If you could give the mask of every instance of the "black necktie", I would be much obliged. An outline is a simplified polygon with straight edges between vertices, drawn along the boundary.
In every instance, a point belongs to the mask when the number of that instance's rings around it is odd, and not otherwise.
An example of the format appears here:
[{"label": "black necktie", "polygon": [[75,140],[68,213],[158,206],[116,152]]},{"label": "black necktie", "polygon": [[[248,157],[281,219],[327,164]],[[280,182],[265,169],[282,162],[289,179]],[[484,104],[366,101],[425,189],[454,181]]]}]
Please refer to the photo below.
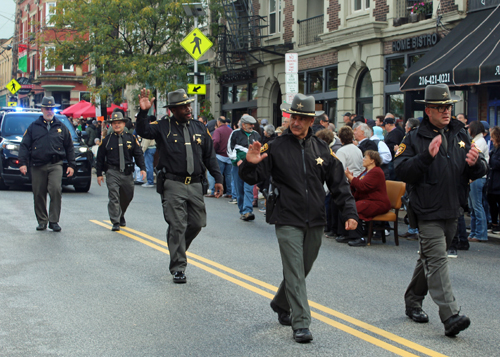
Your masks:
[{"label": "black necktie", "polygon": [[125,166],[124,150],[123,143],[123,138],[121,133],[118,137],[119,153],[119,161],[120,172],[124,172]]},{"label": "black necktie", "polygon": [[185,124],[182,124],[183,128],[184,142],[185,140],[186,155],[187,171],[188,175],[191,175],[194,171],[194,165],[193,152],[191,143],[190,136],[187,123],[183,123]]},{"label": "black necktie", "polygon": [[438,130],[440,134],[442,137],[442,144],[441,144],[443,147],[445,152],[447,152],[448,146],[447,140],[445,135],[444,133],[444,129],[440,129]]},{"label": "black necktie", "polygon": [[50,120],[48,123],[47,121],[47,130],[50,131],[51,124]]}]

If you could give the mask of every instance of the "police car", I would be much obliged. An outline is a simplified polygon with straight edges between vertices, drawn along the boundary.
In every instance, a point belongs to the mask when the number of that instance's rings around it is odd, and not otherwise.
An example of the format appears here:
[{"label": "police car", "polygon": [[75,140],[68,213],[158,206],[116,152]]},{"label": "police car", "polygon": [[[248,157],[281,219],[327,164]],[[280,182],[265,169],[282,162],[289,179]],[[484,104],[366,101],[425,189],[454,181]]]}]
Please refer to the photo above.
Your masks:
[{"label": "police car", "polygon": [[[40,109],[23,108],[9,108],[3,108],[0,112],[0,157],[1,161],[0,166],[0,189],[4,190],[13,185],[18,185],[31,184],[30,166],[28,169],[28,175],[21,175],[19,168],[20,166],[18,157],[20,144],[23,136],[26,130],[31,123],[40,117],[41,113]],[[76,165],[74,176],[69,178],[66,176],[67,160],[63,160],[63,185],[73,185],[76,192],[86,192],[90,189],[92,176],[91,173],[93,156],[90,148],[83,143],[81,139],[81,133],[77,133],[68,118],[64,115],[56,114],[55,117],[63,123],[69,130],[74,143]]]}]

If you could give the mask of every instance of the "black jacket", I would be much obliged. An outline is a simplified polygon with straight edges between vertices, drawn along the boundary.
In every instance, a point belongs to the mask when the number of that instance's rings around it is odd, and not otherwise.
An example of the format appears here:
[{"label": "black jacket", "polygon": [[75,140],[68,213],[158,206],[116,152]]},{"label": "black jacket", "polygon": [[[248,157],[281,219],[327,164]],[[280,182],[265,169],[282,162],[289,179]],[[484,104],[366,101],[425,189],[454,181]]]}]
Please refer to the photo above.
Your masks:
[{"label": "black jacket", "polygon": [[410,202],[417,216],[423,220],[450,219],[459,217],[461,213],[461,208],[467,204],[469,180],[473,180],[482,177],[487,173],[488,167],[482,153],[474,166],[469,166],[465,160],[471,146],[470,138],[464,129],[464,124],[457,120],[451,120],[446,129],[446,134],[448,145],[448,152],[446,153],[442,144],[437,155],[433,158],[430,154],[428,148],[433,138],[439,134],[436,127],[432,125],[426,116],[420,126],[409,133],[405,136],[394,159],[395,170],[398,177],[409,185],[410,197]]},{"label": "black jacket", "polygon": [[372,150],[378,152],[378,145],[372,140],[369,139],[371,138],[366,138],[368,139],[363,140],[358,144],[358,148],[362,151],[363,157],[367,150]]},{"label": "black jacket", "polygon": [[[187,171],[185,141],[184,140],[183,129],[173,116],[171,118],[167,117],[159,121],[150,121],[147,115],[147,111],[140,110],[137,117],[136,126],[136,132],[142,137],[148,139],[155,139],[159,155],[158,169],[165,169],[168,173],[180,176],[189,176]],[[196,120],[190,120],[188,126],[194,158],[194,171],[191,176],[197,176],[205,174],[205,169],[208,169],[210,173],[215,179],[217,183],[222,183],[223,180],[216,157],[212,139],[207,129],[204,124]]]},{"label": "black jacket", "polygon": [[40,166],[45,165],[54,161],[54,159],[59,160],[67,159],[68,165],[74,169],[76,167],[74,146],[70,132],[63,123],[54,117],[51,124],[50,131],[47,130],[47,123],[41,115],[37,120],[30,124],[23,137],[19,151],[19,156],[20,166],[26,165],[27,167],[31,156],[31,166]]},{"label": "black jacket", "polygon": [[243,129],[237,129],[232,131],[228,141],[227,150],[228,157],[230,158],[234,166],[236,166],[237,162],[244,159],[248,150],[249,145],[257,141],[261,141],[261,137],[258,132],[254,130],[250,133],[247,134]]},{"label": "black jacket", "polygon": [[488,174],[487,181],[487,193],[490,194],[500,195],[500,148],[494,148],[490,153],[489,164],[490,170]]},{"label": "black jacket", "polygon": [[272,176],[274,186],[278,188],[279,192],[270,222],[272,224],[297,226],[301,227],[312,226],[310,227],[325,225],[325,210],[324,206],[325,192],[323,185],[325,181],[345,220],[352,218],[358,220],[355,201],[351,193],[349,184],[345,176],[342,164],[328,147],[325,142],[313,135],[310,128],[303,147],[288,128],[281,136],[261,148],[261,152],[267,153],[268,157],[256,165],[244,160],[239,167],[239,175],[247,183],[251,185]]},{"label": "black jacket", "polygon": [[400,128],[399,126],[396,126],[393,130],[386,135],[385,140],[384,140],[388,147],[391,153],[393,160],[395,155],[394,151],[394,147],[395,145],[399,145],[403,139],[405,134],[404,133]]},{"label": "black jacket", "polygon": [[[119,156],[118,135],[114,133],[106,136],[99,147],[96,159],[96,172],[97,176],[102,176],[102,172],[106,169],[105,166],[106,163],[114,166],[119,167],[120,163]],[[142,171],[146,171],[143,152],[136,138],[131,134],[124,132],[122,141],[125,149],[124,152],[125,164],[133,164],[135,158],[135,163]]]}]

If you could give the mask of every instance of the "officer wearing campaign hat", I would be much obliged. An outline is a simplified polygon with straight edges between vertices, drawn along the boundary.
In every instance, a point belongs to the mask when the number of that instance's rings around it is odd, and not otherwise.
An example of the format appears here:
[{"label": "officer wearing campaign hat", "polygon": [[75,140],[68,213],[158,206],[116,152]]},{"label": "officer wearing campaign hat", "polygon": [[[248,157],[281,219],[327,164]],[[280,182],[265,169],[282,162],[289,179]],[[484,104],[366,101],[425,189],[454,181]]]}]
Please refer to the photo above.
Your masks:
[{"label": "officer wearing campaign hat", "polygon": [[[42,108],[42,115],[29,126],[24,135],[19,150],[20,171],[22,175],[26,175],[29,162],[31,166],[31,173],[32,189],[34,196],[35,214],[38,222],[37,231],[44,231],[48,227],[57,233],[62,230],[58,223],[60,217],[62,193],[63,159],[67,159],[68,167],[66,171],[67,177],[73,176],[76,165],[75,154],[72,137],[68,129],[60,120],[55,117],[54,108],[61,106],[55,103],[54,97],[50,96],[42,98],[42,103],[38,106]],[[50,197],[49,211],[47,214],[47,192]]]},{"label": "officer wearing campaign hat", "polygon": [[147,113],[153,104],[155,98],[149,99],[150,91],[143,88],[139,96],[140,108],[137,118],[136,127],[137,133],[142,137],[148,139],[155,139],[159,153],[157,184],[157,190],[161,195],[164,217],[168,224],[167,241],[170,253],[170,264],[169,269],[173,277],[174,283],[186,283],[187,279],[185,273],[187,262],[186,252],[192,242],[206,224],[206,214],[203,195],[206,169],[215,179],[215,197],[221,197],[223,189],[222,184],[223,180],[215,154],[212,138],[203,123],[192,119],[190,103],[194,101],[188,97],[185,91],[181,89],[168,93],[168,107],[173,115],[157,122],[154,117],[148,117]]},{"label": "officer wearing campaign hat", "polygon": [[457,218],[463,213],[463,209],[467,204],[467,191],[470,180],[475,180],[485,175],[487,171],[487,165],[483,155],[473,146],[462,122],[451,119],[452,104],[461,99],[451,94],[447,84],[438,84],[426,86],[424,99],[415,101],[425,104],[425,115],[420,126],[406,134],[395,155],[394,164],[397,176],[411,186],[409,211],[413,211],[416,218],[411,224],[413,229],[418,226],[420,239],[420,255],[411,280],[405,294],[406,315],[417,323],[427,322],[430,318],[422,309],[423,300],[428,293],[439,308],[439,315],[444,327],[446,336],[455,336],[470,325],[470,320],[467,316],[459,314],[460,308],[453,293],[449,276],[447,250],[456,232]]},{"label": "officer wearing campaign hat", "polygon": [[311,321],[311,315],[307,297],[305,280],[318,254],[323,235],[325,220],[324,199],[325,195],[323,186],[325,181],[335,202],[346,221],[345,228],[350,231],[355,230],[360,234],[360,228],[357,223],[358,217],[355,203],[341,163],[336,157],[324,141],[313,135],[311,127],[315,117],[323,113],[315,111],[315,97],[297,94],[289,107],[284,105],[281,110],[291,114],[289,128],[280,136],[263,146],[257,141],[250,145],[245,160],[239,165],[239,175],[247,184],[252,185],[272,177],[272,195],[268,197],[266,208],[266,219],[268,223],[277,225],[275,229],[280,249],[283,271],[283,280],[271,303],[271,307],[278,315],[278,321],[283,325],[292,325],[294,341],[301,343],[310,342],[313,338],[309,328]]},{"label": "officer wearing campaign hat", "polygon": [[114,111],[108,120],[111,124],[112,134],[107,135],[102,141],[99,147],[96,159],[96,167],[97,181],[100,187],[104,180],[103,172],[106,172],[106,183],[109,193],[108,213],[112,224],[112,231],[119,231],[121,227],[126,226],[125,213],[134,195],[134,182],[133,178],[134,166],[134,159],[136,165],[140,168],[143,179],[146,177],[146,170],[144,161],[143,152],[136,138],[132,134],[125,132],[125,125],[128,120],[120,111]]}]

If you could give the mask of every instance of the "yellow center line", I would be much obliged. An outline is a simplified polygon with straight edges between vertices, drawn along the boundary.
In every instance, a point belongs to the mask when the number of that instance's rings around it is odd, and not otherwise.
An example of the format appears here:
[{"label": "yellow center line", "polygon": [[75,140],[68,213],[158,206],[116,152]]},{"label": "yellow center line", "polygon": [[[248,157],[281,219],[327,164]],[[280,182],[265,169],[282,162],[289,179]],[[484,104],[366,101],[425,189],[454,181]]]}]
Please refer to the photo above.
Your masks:
[{"label": "yellow center line", "polygon": [[[311,307],[333,316],[404,346],[433,357],[445,357],[447,356],[435,351],[379,328],[312,301],[308,300]],[[312,311],[311,316],[329,325],[382,348],[401,356],[417,356],[413,354],[348,326]],[[221,272],[211,268],[195,260],[189,259],[188,263],[199,268],[233,283],[269,299],[273,299],[274,295]],[[213,266],[219,269],[272,291],[276,292],[278,290],[276,286],[271,285],[230,268],[187,251],[187,256]],[[169,254],[168,250],[150,242],[154,242],[162,246],[167,247],[166,242],[141,232],[128,227],[121,227],[121,230],[116,232],[128,237],[164,253]],[[91,220],[91,222],[109,229],[109,225],[100,222],[96,220]],[[148,241],[133,235],[134,234],[146,238]],[[124,232],[123,229],[132,233]],[[103,221],[110,224],[110,221]]]}]

